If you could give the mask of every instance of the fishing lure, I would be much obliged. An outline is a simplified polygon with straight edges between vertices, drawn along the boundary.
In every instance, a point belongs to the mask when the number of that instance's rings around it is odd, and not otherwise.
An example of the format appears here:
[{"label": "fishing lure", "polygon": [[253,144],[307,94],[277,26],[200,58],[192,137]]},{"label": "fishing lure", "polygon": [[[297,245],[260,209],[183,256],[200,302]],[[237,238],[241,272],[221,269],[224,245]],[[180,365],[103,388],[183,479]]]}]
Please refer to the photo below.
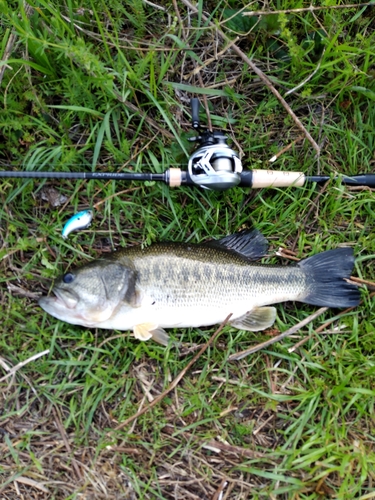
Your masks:
[{"label": "fishing lure", "polygon": [[91,222],[93,218],[93,210],[85,210],[80,212],[79,212],[72,216],[67,222],[64,226],[62,232],[62,236],[65,240],[71,232],[83,229],[85,229],[90,226]]}]

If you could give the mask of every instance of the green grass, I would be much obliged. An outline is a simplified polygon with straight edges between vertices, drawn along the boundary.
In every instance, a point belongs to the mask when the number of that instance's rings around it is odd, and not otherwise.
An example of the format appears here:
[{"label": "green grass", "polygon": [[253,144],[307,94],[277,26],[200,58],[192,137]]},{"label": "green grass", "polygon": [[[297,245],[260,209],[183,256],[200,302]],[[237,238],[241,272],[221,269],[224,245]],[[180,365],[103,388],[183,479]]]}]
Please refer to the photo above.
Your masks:
[{"label": "green grass", "polygon": [[[110,182],[1,180],[0,185],[0,321],[0,380],[9,368],[49,348],[50,353],[20,368],[15,376],[0,382],[0,493],[7,499],[38,493],[40,498],[125,498],[129,499],[214,498],[226,480],[223,499],[366,499],[375,497],[374,401],[375,397],[374,300],[369,289],[362,287],[362,305],[347,314],[331,309],[295,335],[238,362],[228,363],[228,357],[296,324],[316,308],[294,303],[278,304],[278,318],[273,330],[255,334],[228,327],[163,401],[121,431],[113,429],[160,394],[185,367],[194,354],[135,340],[130,334],[77,327],[57,321],[40,310],[35,299],[50,289],[52,279],[68,268],[120,247],[166,240],[200,242],[255,225],[271,241],[268,262],[280,262],[275,253],[281,245],[303,257],[345,244],[352,245],[358,258],[354,275],[375,282],[374,190],[352,190],[333,179],[327,186],[261,190],[235,189],[221,193],[188,188],[172,189],[157,183],[131,184]],[[1,82],[0,169],[113,172],[124,170],[161,172],[173,165],[185,165],[192,150],[189,97],[205,93],[213,125],[222,128],[241,151],[244,168],[268,168],[270,158],[301,135],[282,105],[230,49],[215,58],[224,45],[201,15],[209,13],[230,38],[238,34],[240,47],[265,72],[283,95],[311,76],[305,84],[285,99],[323,150],[318,158],[308,141],[298,141],[271,168],[336,176],[374,171],[375,26],[374,7],[329,9],[255,18],[233,16],[241,5],[230,1],[197,3],[199,15],[189,14],[182,2],[162,1],[155,4],[140,1],[34,1],[29,12],[21,2],[0,2],[1,59],[5,56],[11,35],[16,35]],[[95,206],[93,226],[63,241],[61,227],[75,211]],[[214,328],[171,330],[172,337],[188,344],[204,344],[214,332]],[[309,6],[288,2],[270,2],[271,10]],[[55,207],[48,200],[48,187],[67,201]],[[333,317],[335,321],[318,335],[314,330]],[[230,446],[220,451],[212,449],[212,441]],[[293,345],[307,336],[308,341],[292,352]],[[200,79],[193,71],[201,66]]]}]

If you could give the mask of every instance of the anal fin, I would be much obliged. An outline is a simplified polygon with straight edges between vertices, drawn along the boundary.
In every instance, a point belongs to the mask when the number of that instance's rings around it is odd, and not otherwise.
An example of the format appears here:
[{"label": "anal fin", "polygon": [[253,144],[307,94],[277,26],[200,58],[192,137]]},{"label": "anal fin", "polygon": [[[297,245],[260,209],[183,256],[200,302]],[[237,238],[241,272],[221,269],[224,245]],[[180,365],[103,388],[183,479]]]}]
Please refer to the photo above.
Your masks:
[{"label": "anal fin", "polygon": [[135,325],[133,329],[134,337],[141,341],[146,341],[152,338],[155,341],[162,345],[167,346],[169,341],[169,337],[165,330],[157,325],[153,323],[143,323],[141,324]]},{"label": "anal fin", "polygon": [[233,327],[243,330],[250,331],[259,331],[264,330],[272,326],[276,318],[276,308],[271,306],[269,307],[259,307],[255,308],[241,316],[229,322]]}]

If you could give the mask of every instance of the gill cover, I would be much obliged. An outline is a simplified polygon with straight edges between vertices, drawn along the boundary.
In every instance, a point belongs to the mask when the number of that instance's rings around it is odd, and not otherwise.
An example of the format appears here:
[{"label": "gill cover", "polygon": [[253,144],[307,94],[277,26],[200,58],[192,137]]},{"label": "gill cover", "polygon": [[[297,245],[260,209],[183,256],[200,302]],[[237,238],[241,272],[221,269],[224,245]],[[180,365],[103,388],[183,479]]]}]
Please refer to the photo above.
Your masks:
[{"label": "gill cover", "polygon": [[109,259],[104,259],[90,263],[78,269],[70,271],[61,277],[55,284],[53,290],[56,298],[47,297],[47,301],[40,302],[41,306],[48,312],[58,318],[69,322],[86,326],[94,326],[110,318],[120,303],[126,303],[135,307],[137,298],[136,287],[136,273],[130,259],[123,259],[119,262]]}]

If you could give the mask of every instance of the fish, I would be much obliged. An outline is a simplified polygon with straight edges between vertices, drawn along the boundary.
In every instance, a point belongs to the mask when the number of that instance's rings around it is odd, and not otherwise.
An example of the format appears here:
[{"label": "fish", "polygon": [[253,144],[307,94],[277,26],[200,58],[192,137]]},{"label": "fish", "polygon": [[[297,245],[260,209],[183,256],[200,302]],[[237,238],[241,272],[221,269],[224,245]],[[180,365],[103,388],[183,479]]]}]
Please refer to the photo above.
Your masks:
[{"label": "fish", "polygon": [[62,232],[62,236],[65,240],[71,232],[89,227],[92,221],[93,217],[93,210],[84,210],[73,215],[67,222],[64,226]]},{"label": "fish", "polygon": [[254,262],[266,254],[268,247],[267,239],[255,228],[200,244],[167,242],[153,244],[148,247],[135,246],[119,250],[67,272],[55,282],[50,295],[39,298],[39,304],[47,313],[65,322],[90,328],[96,328],[133,331],[134,337],[142,341],[153,339],[163,345],[168,345],[169,337],[165,329],[209,326],[222,323],[231,313],[229,324],[235,328],[247,331],[262,331],[272,326],[276,318],[276,308],[272,305],[286,301],[297,301],[313,305],[337,308],[357,307],[361,298],[357,285],[347,281],[351,274],[355,261],[353,250],[346,246],[316,254],[291,265],[270,265]]}]

